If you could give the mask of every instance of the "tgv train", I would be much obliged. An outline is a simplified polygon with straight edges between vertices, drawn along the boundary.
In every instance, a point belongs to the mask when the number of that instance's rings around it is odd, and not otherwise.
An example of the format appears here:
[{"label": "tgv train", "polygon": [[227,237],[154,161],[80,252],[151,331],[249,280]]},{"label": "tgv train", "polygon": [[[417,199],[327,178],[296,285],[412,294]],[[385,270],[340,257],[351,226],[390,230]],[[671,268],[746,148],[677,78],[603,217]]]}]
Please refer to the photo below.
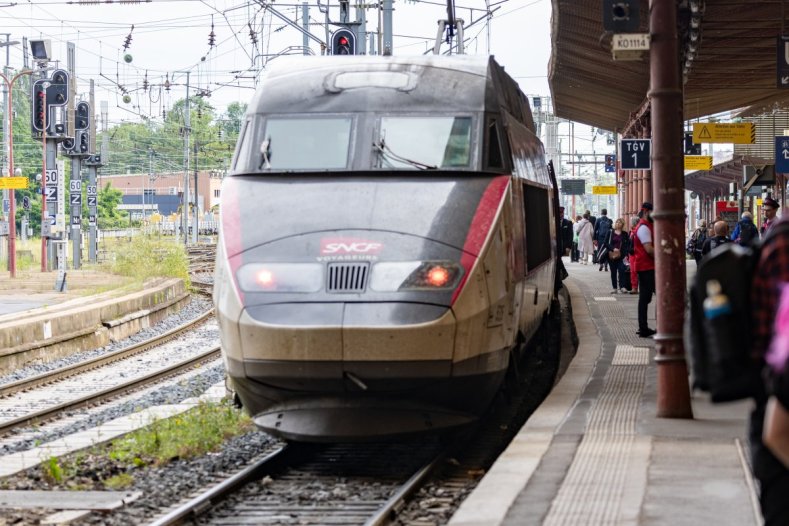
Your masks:
[{"label": "tgv train", "polygon": [[367,440],[425,431],[445,430],[472,423],[482,414],[499,389],[515,353],[532,337],[552,304],[556,266],[555,178],[549,175],[526,97],[492,57],[303,57],[271,69],[264,76],[245,116],[229,176],[223,180],[214,294],[224,360],[230,384],[258,427],[284,438],[303,441]]}]

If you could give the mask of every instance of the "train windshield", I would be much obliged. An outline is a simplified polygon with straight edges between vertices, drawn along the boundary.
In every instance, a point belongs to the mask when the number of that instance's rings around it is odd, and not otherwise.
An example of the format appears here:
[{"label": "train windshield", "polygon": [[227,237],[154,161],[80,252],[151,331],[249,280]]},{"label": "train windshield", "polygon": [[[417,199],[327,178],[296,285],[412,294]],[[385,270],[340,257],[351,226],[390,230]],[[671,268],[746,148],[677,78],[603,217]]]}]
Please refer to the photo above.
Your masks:
[{"label": "train windshield", "polygon": [[261,157],[260,168],[268,170],[317,170],[344,169],[348,166],[350,137],[352,122],[351,117],[327,117],[273,118],[269,117],[266,122],[260,153]]},{"label": "train windshield", "polygon": [[461,167],[466,167],[470,164],[471,150],[471,117],[383,117],[380,122],[380,133],[375,145],[378,152],[377,168],[414,169],[431,169]]}]

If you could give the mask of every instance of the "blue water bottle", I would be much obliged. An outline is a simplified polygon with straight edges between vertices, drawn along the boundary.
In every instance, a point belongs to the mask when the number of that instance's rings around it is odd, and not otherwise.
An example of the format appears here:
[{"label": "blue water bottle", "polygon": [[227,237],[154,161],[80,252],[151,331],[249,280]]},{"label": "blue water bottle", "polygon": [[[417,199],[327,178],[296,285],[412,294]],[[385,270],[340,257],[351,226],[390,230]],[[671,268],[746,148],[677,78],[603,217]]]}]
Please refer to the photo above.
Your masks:
[{"label": "blue water bottle", "polygon": [[722,293],[720,282],[716,280],[709,280],[706,284],[707,297],[703,303],[704,314],[707,319],[712,320],[731,313],[731,305],[727,296]]}]

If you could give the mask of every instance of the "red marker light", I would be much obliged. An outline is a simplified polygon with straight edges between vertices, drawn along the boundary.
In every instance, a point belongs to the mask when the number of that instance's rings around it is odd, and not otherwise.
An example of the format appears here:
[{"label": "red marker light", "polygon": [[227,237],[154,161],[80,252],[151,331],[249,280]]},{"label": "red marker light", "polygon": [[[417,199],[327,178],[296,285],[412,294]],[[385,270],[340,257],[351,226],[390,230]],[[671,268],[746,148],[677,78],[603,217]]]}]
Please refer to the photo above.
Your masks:
[{"label": "red marker light", "polygon": [[345,46],[349,43],[347,38],[343,36],[341,36],[339,40],[339,44],[343,46]]},{"label": "red marker light", "polygon": [[449,272],[446,268],[439,266],[435,266],[428,271],[427,276],[427,282],[431,285],[437,287],[442,287],[448,283],[449,279]]}]

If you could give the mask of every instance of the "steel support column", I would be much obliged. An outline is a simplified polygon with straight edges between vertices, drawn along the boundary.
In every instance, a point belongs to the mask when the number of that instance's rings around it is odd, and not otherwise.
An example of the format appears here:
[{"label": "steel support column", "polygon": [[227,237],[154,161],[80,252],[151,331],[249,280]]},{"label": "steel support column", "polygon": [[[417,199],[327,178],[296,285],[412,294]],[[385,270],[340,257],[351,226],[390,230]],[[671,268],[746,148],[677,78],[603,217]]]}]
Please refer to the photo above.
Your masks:
[{"label": "steel support column", "polygon": [[651,108],[653,188],[654,202],[657,310],[656,359],[658,365],[657,416],[669,418],[693,418],[683,340],[683,329],[686,287],[686,275],[684,251],[684,188],[682,139],[683,135],[683,96],[680,73],[677,26],[677,4],[675,0],[650,0],[650,92]]}]

